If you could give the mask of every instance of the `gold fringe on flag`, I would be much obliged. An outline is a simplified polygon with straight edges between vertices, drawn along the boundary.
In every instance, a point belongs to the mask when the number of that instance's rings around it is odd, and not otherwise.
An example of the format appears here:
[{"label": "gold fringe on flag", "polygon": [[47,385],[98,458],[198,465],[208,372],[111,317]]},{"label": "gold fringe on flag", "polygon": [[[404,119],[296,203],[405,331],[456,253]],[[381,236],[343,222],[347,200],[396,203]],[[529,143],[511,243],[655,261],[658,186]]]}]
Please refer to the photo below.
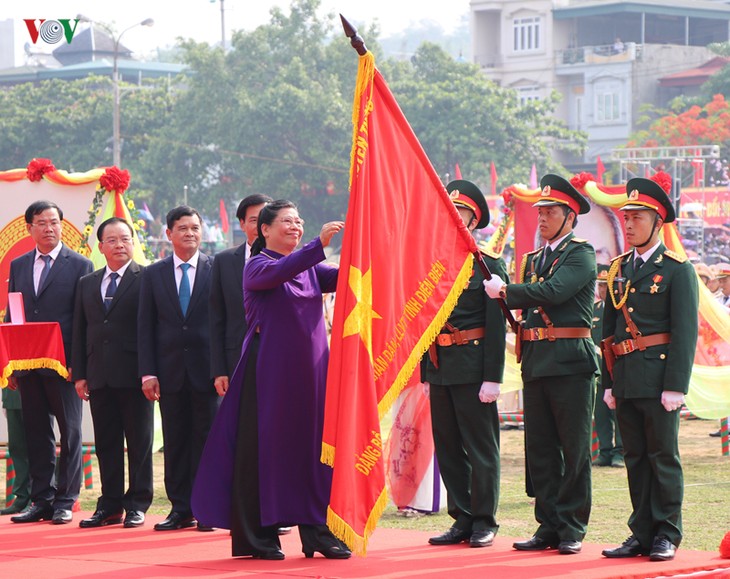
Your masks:
[{"label": "gold fringe on flag", "polygon": [[331,467],[334,467],[335,450],[334,446],[327,443],[323,442],[321,451],[320,462]]},{"label": "gold fringe on flag", "polygon": [[375,528],[387,505],[387,493],[384,487],[368,517],[363,536],[359,535],[340,517],[329,507],[327,514],[327,525],[333,534],[348,545],[354,554],[364,557],[367,551],[367,543]]},{"label": "gold fringe on flag", "polygon": [[404,388],[416,367],[445,324],[452,312],[461,294],[468,283],[473,271],[474,257],[469,253],[443,304],[401,368],[393,384],[378,403],[379,420],[382,420]]},{"label": "gold fringe on flag", "polygon": [[[372,87],[375,70],[375,62],[374,55],[369,51],[364,55],[359,57],[358,68],[354,97],[352,118],[353,128],[352,146],[350,160],[350,180],[349,185],[352,189],[352,182],[357,172],[358,163],[356,161],[356,155],[358,148],[358,135],[362,125],[366,124],[369,113],[372,109],[372,90],[367,90]],[[366,91],[368,91],[368,102],[362,119],[360,120],[361,100]]]}]

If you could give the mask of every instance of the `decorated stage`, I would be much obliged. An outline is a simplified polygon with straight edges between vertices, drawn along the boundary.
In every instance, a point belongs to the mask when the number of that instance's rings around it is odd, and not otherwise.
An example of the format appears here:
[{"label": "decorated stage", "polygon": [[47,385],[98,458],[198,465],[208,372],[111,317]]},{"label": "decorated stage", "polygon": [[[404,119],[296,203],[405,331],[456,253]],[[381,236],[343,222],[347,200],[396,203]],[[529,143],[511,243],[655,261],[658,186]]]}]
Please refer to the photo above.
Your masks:
[{"label": "decorated stage", "polygon": [[730,578],[730,559],[721,559],[717,553],[680,550],[673,562],[655,563],[645,558],[607,560],[599,554],[606,545],[586,544],[582,553],[574,556],[562,556],[553,551],[537,553],[520,553],[511,548],[512,538],[498,536],[493,547],[473,549],[465,545],[442,547],[429,546],[426,539],[434,533],[380,528],[372,536],[367,557],[343,561],[327,560],[316,554],[314,559],[305,559],[301,553],[297,532],[281,538],[286,557],[285,561],[265,561],[230,557],[230,541],[227,531],[201,533],[194,529],[168,532],[154,532],[151,527],[163,516],[149,516],[145,527],[126,530],[119,525],[100,529],[80,529],[77,522],[91,513],[76,513],[74,524],[57,526],[46,522],[19,525],[11,523],[8,516],[0,518],[0,568],[2,577],[30,579],[132,578],[243,577],[297,578],[376,578],[463,579],[491,577],[496,579],[573,578],[587,579],[667,577]]}]

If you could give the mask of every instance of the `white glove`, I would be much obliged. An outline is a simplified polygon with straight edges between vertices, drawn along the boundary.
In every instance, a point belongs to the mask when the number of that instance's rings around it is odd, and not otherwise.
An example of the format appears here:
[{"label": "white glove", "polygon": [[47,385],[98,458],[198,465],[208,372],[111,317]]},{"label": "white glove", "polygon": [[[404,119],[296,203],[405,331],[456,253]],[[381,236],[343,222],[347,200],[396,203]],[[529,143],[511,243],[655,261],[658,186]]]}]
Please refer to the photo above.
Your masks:
[{"label": "white glove", "polygon": [[500,290],[504,284],[504,282],[499,276],[493,275],[491,279],[483,281],[485,291],[490,298],[495,299],[499,297]]},{"label": "white glove", "polygon": [[662,391],[661,402],[667,412],[671,412],[679,409],[684,403],[684,394],[680,392],[672,391]]},{"label": "white glove", "polygon": [[604,403],[610,408],[608,409],[615,410],[616,406],[616,402],[614,397],[612,393],[612,389],[606,389],[604,392],[603,399]]},{"label": "white glove", "polygon": [[424,396],[429,397],[430,393],[430,384],[427,380],[422,383],[423,387],[423,392]]},{"label": "white glove", "polygon": [[482,403],[491,403],[495,402],[498,398],[500,394],[500,388],[501,384],[499,383],[484,381],[481,386],[479,393],[479,398]]}]

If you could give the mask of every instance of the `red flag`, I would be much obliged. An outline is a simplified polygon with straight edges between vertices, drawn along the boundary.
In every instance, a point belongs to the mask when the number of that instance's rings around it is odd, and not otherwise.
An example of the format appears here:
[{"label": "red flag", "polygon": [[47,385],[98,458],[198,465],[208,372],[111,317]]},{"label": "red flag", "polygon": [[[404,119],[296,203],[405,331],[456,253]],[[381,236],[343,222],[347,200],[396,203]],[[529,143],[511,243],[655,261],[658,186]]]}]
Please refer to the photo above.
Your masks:
[{"label": "red flag", "polygon": [[[351,161],[351,192],[342,249],[329,362],[322,451],[322,461],[335,467],[327,522],[330,529],[358,554],[365,555],[368,540],[387,502],[380,421],[407,382],[421,358],[443,326],[471,274],[474,263],[470,254],[476,247],[439,178],[374,63],[371,52],[360,57],[353,115],[354,128]],[[424,223],[438,236],[423,231]]]},{"label": "red flag", "polygon": [[490,164],[491,189],[491,196],[497,196],[497,182],[498,180],[496,168],[493,160]]},{"label": "red flag", "polygon": [[224,200],[220,199],[219,211],[220,213],[221,228],[224,233],[228,233],[230,225],[229,224],[228,214]]},{"label": "red flag", "polygon": [[605,168],[600,156],[597,156],[596,165],[597,178],[597,182],[602,183],[603,183],[603,176],[605,172]]},{"label": "red flag", "polygon": [[457,180],[461,180],[462,178],[462,176],[459,165],[457,162],[455,165],[455,173],[454,178]]}]

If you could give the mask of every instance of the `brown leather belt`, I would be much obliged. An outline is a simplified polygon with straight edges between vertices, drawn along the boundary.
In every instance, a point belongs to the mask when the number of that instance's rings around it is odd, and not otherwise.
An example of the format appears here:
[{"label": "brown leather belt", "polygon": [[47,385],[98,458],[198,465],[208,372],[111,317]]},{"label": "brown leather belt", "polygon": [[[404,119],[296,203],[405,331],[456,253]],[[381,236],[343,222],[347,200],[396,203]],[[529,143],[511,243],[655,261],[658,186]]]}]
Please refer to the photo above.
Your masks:
[{"label": "brown leather belt", "polygon": [[522,341],[537,341],[548,340],[552,341],[556,339],[583,338],[591,338],[591,330],[588,328],[577,328],[553,327],[549,328],[541,327],[536,328],[522,329],[521,336]]},{"label": "brown leather belt", "polygon": [[648,347],[671,343],[671,333],[660,333],[646,336],[639,336],[638,339],[627,339],[612,346],[613,351],[616,356],[622,356],[630,353],[636,350],[644,349]]},{"label": "brown leather belt", "polygon": [[485,334],[484,328],[473,328],[475,329],[461,330],[456,329],[450,333],[442,333],[437,336],[436,342],[439,346],[446,347],[454,345],[464,345],[470,341],[483,338]]}]

